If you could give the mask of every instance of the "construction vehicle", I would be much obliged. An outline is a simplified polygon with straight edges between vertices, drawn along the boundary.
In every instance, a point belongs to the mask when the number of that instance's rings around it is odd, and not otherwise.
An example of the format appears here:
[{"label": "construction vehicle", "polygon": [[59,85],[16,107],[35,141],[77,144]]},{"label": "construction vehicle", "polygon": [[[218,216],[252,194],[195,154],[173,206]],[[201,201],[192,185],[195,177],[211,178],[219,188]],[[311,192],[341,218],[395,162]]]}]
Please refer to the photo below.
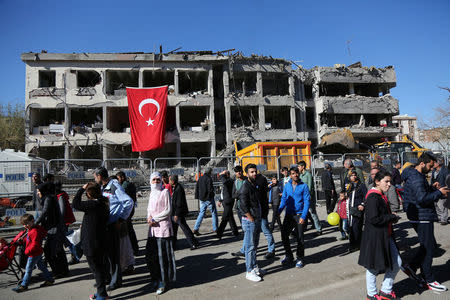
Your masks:
[{"label": "construction vehicle", "polygon": [[417,152],[416,158],[426,151],[431,151],[428,149],[424,148],[419,144],[412,139],[409,135],[405,134],[402,137],[401,141],[390,141],[379,143],[374,145],[374,151],[382,153],[383,152],[397,152],[400,156],[402,152]]},{"label": "construction vehicle", "polygon": [[298,163],[299,161],[303,160],[307,163],[307,168],[311,168],[311,142],[309,141],[268,142],[258,142],[254,143],[248,142],[239,142],[235,141],[234,143],[237,163],[241,164],[244,168],[247,164],[251,163],[255,164],[260,172],[267,174],[277,173],[280,168],[285,167],[289,167]]}]

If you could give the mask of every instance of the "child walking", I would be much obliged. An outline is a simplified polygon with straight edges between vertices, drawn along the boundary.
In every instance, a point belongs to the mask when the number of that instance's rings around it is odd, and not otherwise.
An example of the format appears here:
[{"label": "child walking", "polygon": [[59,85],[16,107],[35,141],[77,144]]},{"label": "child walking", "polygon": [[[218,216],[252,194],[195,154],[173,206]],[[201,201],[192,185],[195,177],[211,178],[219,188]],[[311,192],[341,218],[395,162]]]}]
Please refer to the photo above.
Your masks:
[{"label": "child walking", "polygon": [[34,217],[29,214],[24,214],[21,218],[21,223],[28,231],[25,242],[25,253],[28,257],[24,276],[21,281],[17,287],[13,288],[13,291],[19,293],[24,291],[28,289],[28,285],[30,281],[31,277],[32,271],[36,265],[43,273],[45,280],[39,287],[44,287],[52,285],[55,282],[51,274],[48,270],[42,256],[43,253],[42,242],[48,232],[41,226],[34,224]]},{"label": "child walking", "polygon": [[341,193],[340,191],[339,198],[337,208],[337,212],[340,218],[339,225],[339,229],[342,236],[338,240],[343,240],[348,239],[348,220],[347,203],[348,197],[347,199],[346,193],[342,191]]}]

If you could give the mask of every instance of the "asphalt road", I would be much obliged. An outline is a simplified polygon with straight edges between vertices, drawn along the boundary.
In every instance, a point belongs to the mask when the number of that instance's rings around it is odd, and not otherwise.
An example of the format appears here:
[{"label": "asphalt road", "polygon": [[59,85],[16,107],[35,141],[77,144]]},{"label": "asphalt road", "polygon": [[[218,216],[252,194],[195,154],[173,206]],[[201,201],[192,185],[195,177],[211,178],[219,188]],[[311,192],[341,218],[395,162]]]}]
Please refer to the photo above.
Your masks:
[{"label": "asphalt road", "polygon": [[[346,255],[347,241],[338,241],[339,233],[336,227],[324,227],[323,235],[317,237],[312,229],[307,232],[305,238],[305,267],[301,269],[292,268],[288,269],[282,267],[280,263],[284,253],[281,241],[280,232],[276,229],[274,233],[276,244],[276,259],[267,260],[263,257],[267,250],[265,237],[261,235],[260,246],[258,252],[258,265],[268,271],[263,281],[256,283],[245,280],[245,261],[231,256],[231,252],[238,251],[242,243],[243,234],[234,238],[228,230],[221,241],[216,240],[211,228],[211,218],[206,218],[200,229],[200,248],[194,251],[190,250],[181,230],[176,254],[177,272],[177,280],[167,292],[158,297],[149,285],[149,277],[144,256],[136,257],[136,274],[124,277],[123,287],[109,293],[111,299],[150,299],[154,298],[175,299],[213,299],[217,297],[223,299],[365,299],[365,270],[357,264],[358,252]],[[57,280],[54,286],[39,289],[40,279],[36,270],[28,291],[18,295],[10,289],[15,286],[16,281],[14,277],[5,273],[0,273],[0,299],[87,299],[94,291],[94,281],[84,258],[81,263],[70,267],[70,276]],[[443,251],[433,260],[433,270],[438,281],[450,287],[450,226],[435,225],[435,236]],[[450,299],[450,291],[442,293],[419,290],[415,283],[400,272],[395,280],[394,290],[399,298],[406,299]],[[415,234],[404,217],[395,228],[403,259],[407,260],[418,246]],[[145,246],[147,230],[146,224],[139,224],[135,226],[142,253]],[[320,218],[325,220],[325,208],[318,208]],[[194,220],[188,222],[192,229]]]}]

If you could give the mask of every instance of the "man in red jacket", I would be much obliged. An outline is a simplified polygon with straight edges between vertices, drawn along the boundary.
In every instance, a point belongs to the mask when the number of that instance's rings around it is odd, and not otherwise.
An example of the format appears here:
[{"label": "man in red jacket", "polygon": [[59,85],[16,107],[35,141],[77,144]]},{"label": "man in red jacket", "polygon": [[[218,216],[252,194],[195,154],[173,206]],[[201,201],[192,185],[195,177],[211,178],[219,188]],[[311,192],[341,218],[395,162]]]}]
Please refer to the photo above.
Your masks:
[{"label": "man in red jacket", "polygon": [[[21,218],[21,223],[28,231],[25,242],[25,253],[28,257],[27,265],[26,265],[24,277],[20,283],[16,288],[13,288],[13,291],[19,293],[24,291],[28,289],[28,285],[31,278],[32,270],[36,265],[43,273],[45,279],[44,283],[39,286],[44,287],[52,285],[55,282],[51,274],[48,270],[44,261],[42,258],[43,250],[42,246],[42,242],[48,232],[41,226],[34,224],[34,217],[29,214],[24,214]],[[23,234],[21,232],[19,235]]]}]

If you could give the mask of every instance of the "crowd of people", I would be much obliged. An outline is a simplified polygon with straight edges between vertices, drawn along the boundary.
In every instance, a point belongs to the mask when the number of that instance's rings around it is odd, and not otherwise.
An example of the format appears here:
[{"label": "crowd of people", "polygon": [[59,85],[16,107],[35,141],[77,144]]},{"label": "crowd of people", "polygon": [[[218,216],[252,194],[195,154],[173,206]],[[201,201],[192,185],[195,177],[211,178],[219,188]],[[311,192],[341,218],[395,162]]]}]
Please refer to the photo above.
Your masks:
[{"label": "crowd of people", "polygon": [[[223,207],[223,214],[219,224],[216,205],[214,182],[211,168],[207,168],[196,184],[195,196],[200,202],[200,210],[192,231],[186,221],[188,210],[185,191],[177,176],[162,172],[153,172],[150,177],[151,188],[147,210],[148,234],[145,251],[145,256],[150,275],[150,281],[157,294],[163,294],[176,279],[176,252],[178,226],[182,230],[192,251],[201,246],[196,237],[201,235],[200,227],[207,209],[211,212],[213,229],[218,240],[222,239],[227,224],[234,236],[240,235],[234,215],[235,209],[244,234],[241,249],[231,255],[245,258],[245,278],[255,282],[261,281],[266,271],[258,266],[256,254],[261,230],[266,238],[268,247],[264,259],[275,257],[275,241],[273,232],[278,225],[285,254],[281,262],[282,266],[301,268],[305,265],[305,252],[304,233],[310,220],[317,236],[322,234],[322,224],[316,210],[316,197],[312,176],[305,161],[299,161],[297,165],[282,169],[283,178],[267,178],[259,173],[256,164],[247,164],[244,169],[240,166],[234,167],[234,180],[228,170],[217,175],[222,186],[218,204]],[[400,165],[395,162],[393,172],[388,172],[375,161],[371,162],[370,176],[365,180],[361,169],[355,167],[349,158],[344,161],[345,170],[341,175],[341,191],[337,193],[331,164],[325,164],[325,169],[321,176],[322,188],[326,201],[326,210],[329,215],[335,211],[339,214],[340,240],[348,240],[348,253],[360,250],[358,263],[366,269],[367,299],[396,299],[393,287],[396,274],[401,269],[421,287],[444,292],[447,288],[435,280],[431,267],[437,244],[434,234],[434,221],[444,225],[448,222],[448,170],[443,161],[425,152],[419,158],[417,164],[406,168],[400,173]],[[33,197],[36,215],[26,214],[20,219],[28,233],[23,242],[28,259],[24,277],[13,291],[22,292],[27,289],[32,270],[36,266],[43,272],[45,280],[41,287],[52,285],[55,279],[67,276],[69,272],[68,266],[79,262],[81,255],[85,255],[90,269],[94,276],[96,291],[89,299],[107,299],[108,292],[122,287],[122,275],[134,272],[135,256],[139,254],[139,248],[131,219],[134,213],[136,201],[136,188],[121,171],[112,177],[105,168],[97,168],[94,173],[95,182],[87,183],[76,192],[71,208],[68,195],[49,173],[42,182],[38,173],[33,174],[32,179],[36,187]],[[394,224],[398,222],[401,208],[405,211],[410,224],[417,234],[420,246],[415,256],[408,262],[402,261],[395,238]],[[84,213],[81,228],[81,242],[76,246],[67,239],[69,225],[75,221],[72,207]],[[381,289],[377,290],[376,277],[381,273],[385,274]],[[291,246],[291,236],[296,240],[295,259]],[[72,259],[67,261],[64,246],[68,247]],[[425,177],[431,172],[431,184]],[[272,219],[268,221],[271,207]]]}]

